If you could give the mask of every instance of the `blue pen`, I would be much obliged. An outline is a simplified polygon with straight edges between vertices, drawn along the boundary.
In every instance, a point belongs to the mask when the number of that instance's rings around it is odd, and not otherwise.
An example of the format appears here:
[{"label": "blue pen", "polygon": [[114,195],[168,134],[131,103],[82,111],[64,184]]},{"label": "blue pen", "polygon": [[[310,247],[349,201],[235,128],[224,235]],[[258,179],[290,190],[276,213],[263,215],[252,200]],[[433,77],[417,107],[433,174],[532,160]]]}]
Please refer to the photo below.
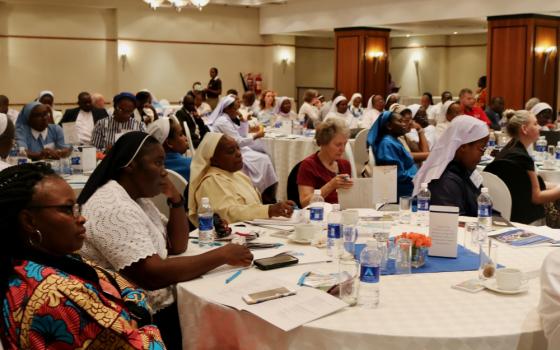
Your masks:
[{"label": "blue pen", "polygon": [[303,286],[305,279],[309,276],[310,272],[304,272],[299,279],[297,284],[300,286]]},{"label": "blue pen", "polygon": [[225,280],[225,284],[227,284],[234,280],[236,278],[241,274],[242,270],[239,270],[237,271]]}]

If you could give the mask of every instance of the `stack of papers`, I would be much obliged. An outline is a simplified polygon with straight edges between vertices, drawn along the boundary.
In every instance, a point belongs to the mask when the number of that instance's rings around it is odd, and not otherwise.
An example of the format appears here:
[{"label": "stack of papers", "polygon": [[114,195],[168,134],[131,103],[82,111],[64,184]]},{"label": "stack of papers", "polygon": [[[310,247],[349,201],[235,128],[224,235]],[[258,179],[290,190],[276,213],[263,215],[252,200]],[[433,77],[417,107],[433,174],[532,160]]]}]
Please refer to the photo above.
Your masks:
[{"label": "stack of papers", "polygon": [[525,229],[516,228],[510,229],[500,230],[496,232],[489,235],[489,236],[499,241],[500,242],[508,244],[515,247],[529,246],[552,242],[554,240],[549,237],[542,235],[537,234]]}]

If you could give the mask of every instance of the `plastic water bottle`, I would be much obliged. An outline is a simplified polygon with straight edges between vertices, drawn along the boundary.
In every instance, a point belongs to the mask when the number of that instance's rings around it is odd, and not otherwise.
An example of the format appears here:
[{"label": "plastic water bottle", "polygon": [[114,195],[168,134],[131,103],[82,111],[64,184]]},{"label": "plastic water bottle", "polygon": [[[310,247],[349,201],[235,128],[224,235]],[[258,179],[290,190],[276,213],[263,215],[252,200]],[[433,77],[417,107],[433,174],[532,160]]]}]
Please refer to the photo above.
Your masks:
[{"label": "plastic water bottle", "polygon": [[82,154],[81,150],[77,147],[73,147],[73,149],[70,157],[71,163],[72,173],[75,174],[80,174],[83,172],[82,159]]},{"label": "plastic water bottle", "polygon": [[342,244],[342,229],[340,208],[340,204],[333,204],[332,210],[327,219],[327,254],[328,256],[337,258],[340,257]]},{"label": "plastic water bottle", "polygon": [[417,196],[417,217],[416,221],[418,226],[429,226],[429,213],[431,193],[428,189],[428,183],[421,183],[421,189]]},{"label": "plastic water bottle", "polygon": [[490,196],[488,192],[488,188],[484,187],[481,189],[481,193],[478,198],[478,223],[479,227],[483,232],[487,233],[492,230],[492,201]]},{"label": "plastic water bottle", "polygon": [[210,205],[208,197],[203,197],[198,211],[199,225],[199,247],[211,247],[214,240],[213,210]]},{"label": "plastic water bottle", "polygon": [[30,163],[30,160],[28,159],[25,147],[19,147],[17,153],[15,160],[14,165],[19,165],[23,164]]},{"label": "plastic water bottle", "polygon": [[555,149],[555,156],[556,166],[560,166],[560,141],[559,141],[556,146]]},{"label": "plastic water bottle", "polygon": [[311,199],[310,204],[310,222],[315,224],[322,225],[324,218],[324,199],[321,195],[320,189],[316,189]]},{"label": "plastic water bottle", "polygon": [[496,146],[496,137],[494,132],[490,132],[489,137],[489,139],[487,145],[487,151],[488,155],[491,155],[492,152]]},{"label": "plastic water bottle", "polygon": [[535,157],[537,161],[544,161],[546,156],[547,141],[546,140],[545,136],[540,136],[535,145],[536,157]]},{"label": "plastic water bottle", "polygon": [[360,255],[360,277],[359,300],[360,304],[367,308],[377,308],[379,304],[379,293],[380,271],[380,265],[382,256],[377,247],[378,243],[375,239],[371,240],[368,240],[366,246],[362,251]]}]

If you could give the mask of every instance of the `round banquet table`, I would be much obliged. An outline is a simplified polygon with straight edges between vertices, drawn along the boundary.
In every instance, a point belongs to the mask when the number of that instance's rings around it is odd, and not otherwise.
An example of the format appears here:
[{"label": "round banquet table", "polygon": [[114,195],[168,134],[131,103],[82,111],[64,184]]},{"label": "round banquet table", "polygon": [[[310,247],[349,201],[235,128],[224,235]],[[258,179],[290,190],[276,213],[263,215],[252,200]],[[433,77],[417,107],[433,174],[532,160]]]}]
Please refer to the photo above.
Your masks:
[{"label": "round banquet table", "polygon": [[[478,272],[474,271],[382,276],[380,287],[380,304],[377,309],[369,310],[360,306],[350,307],[306,324],[287,333],[252,314],[213,303],[204,298],[207,292],[224,286],[224,281],[231,273],[181,283],[176,286],[184,349],[230,348],[251,349],[400,349],[404,350],[435,349],[478,349],[499,350],[546,349],[547,345],[536,308],[539,302],[540,292],[539,270],[545,257],[556,248],[548,247],[514,248],[498,243],[498,264],[521,269],[530,275],[528,292],[514,295],[505,295],[485,290],[474,294],[450,288],[455,284],[478,276]],[[250,279],[256,276],[263,278],[278,277],[296,282],[303,272],[316,269],[338,271],[335,262],[307,265],[296,265],[278,270],[262,271],[252,268],[244,271],[236,280]],[[264,228],[254,228],[261,231],[261,242],[281,241],[291,247],[290,243],[280,238],[269,237]],[[396,225],[391,228],[391,236],[412,229],[420,233],[423,229]],[[189,247],[189,255],[200,253],[199,247]],[[460,228],[458,242],[463,242],[463,232]],[[361,235],[358,241],[366,241]]]}]

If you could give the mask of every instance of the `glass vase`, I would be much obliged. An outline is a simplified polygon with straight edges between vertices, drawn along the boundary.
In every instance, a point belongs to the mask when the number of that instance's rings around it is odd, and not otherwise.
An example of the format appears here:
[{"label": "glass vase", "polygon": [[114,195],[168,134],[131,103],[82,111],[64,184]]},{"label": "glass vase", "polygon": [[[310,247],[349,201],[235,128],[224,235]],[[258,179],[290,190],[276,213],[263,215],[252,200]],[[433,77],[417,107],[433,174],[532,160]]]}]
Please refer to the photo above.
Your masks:
[{"label": "glass vase", "polygon": [[428,255],[428,248],[426,247],[413,247],[412,249],[411,264],[413,268],[418,268],[424,265],[426,262]]}]

